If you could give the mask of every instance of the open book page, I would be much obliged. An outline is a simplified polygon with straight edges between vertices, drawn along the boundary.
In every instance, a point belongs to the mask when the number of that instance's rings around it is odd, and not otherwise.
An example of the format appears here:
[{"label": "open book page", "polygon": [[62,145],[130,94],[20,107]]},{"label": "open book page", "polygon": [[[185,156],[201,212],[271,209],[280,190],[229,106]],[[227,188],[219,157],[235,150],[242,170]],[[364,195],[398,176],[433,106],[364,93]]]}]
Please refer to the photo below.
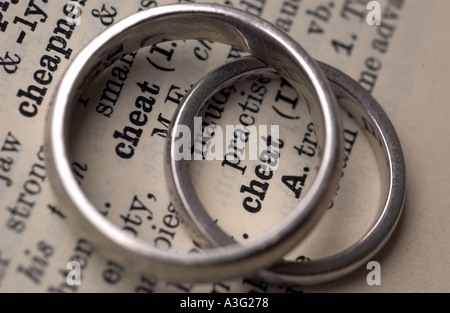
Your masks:
[{"label": "open book page", "polygon": [[[447,184],[450,171],[448,165],[450,127],[447,120],[450,110],[446,100],[450,69],[446,53],[450,46],[447,17],[450,5],[446,0],[421,1],[379,0],[381,25],[369,25],[374,12],[365,5],[370,1],[254,0],[217,1],[261,16],[290,34],[316,59],[336,67],[355,79],[378,100],[396,128],[406,158],[408,190],[404,213],[389,243],[372,259],[380,265],[374,285],[372,269],[364,266],[344,278],[317,286],[280,286],[245,277],[228,281],[197,284],[167,282],[134,270],[104,256],[86,237],[71,227],[66,215],[67,208],[53,191],[47,173],[43,148],[45,123],[52,95],[63,72],[83,46],[111,24],[140,10],[176,2],[163,0],[109,1],[55,1],[0,1],[0,291],[5,292],[313,292],[346,292],[449,291],[449,242],[450,204]],[[70,147],[74,173],[87,196],[104,215],[124,231],[153,243],[157,248],[201,253],[201,248],[196,245],[175,215],[164,177],[164,147],[169,122],[182,97],[196,81],[211,70],[244,54],[225,45],[204,40],[188,40],[162,43],[124,56],[109,68],[84,91],[74,111],[70,127]],[[238,242],[246,244],[280,222],[302,199],[314,177],[314,156],[316,149],[308,111],[294,90],[280,77],[269,73],[260,77],[246,77],[224,88],[208,101],[201,114],[203,122],[221,125],[237,125],[244,118],[258,125],[280,125],[280,164],[270,179],[262,181],[255,170],[262,160],[242,160],[240,164],[200,160],[190,161],[190,172],[201,201],[220,226]],[[342,112],[348,146],[347,164],[331,207],[311,234],[287,255],[287,259],[303,262],[335,254],[350,246],[363,236],[379,215],[386,182],[382,180],[371,145],[357,124]],[[80,262],[82,275],[81,284],[68,285],[69,261]],[[136,117],[136,101],[141,95],[153,103],[145,116]],[[69,9],[74,7],[81,9],[81,15],[73,15]],[[67,27],[67,18],[76,20],[76,26]],[[262,187],[258,193],[251,189],[252,184]],[[259,202],[245,201],[255,196]]]}]

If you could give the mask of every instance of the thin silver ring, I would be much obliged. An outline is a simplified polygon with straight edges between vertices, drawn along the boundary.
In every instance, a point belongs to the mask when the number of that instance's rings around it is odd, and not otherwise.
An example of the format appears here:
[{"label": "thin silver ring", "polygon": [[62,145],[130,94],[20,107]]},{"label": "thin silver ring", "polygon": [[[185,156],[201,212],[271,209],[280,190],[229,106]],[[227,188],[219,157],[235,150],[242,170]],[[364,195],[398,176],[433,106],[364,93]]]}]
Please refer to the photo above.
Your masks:
[{"label": "thin silver ring", "polygon": [[[48,166],[48,174],[54,189],[63,204],[68,206],[69,221],[85,233],[103,254],[120,262],[125,266],[150,273],[159,278],[177,281],[217,281],[245,275],[274,264],[303,238],[316,223],[326,208],[337,186],[342,163],[343,149],[342,128],[336,100],[329,85],[317,64],[294,40],[271,24],[253,15],[234,8],[212,4],[174,4],[141,11],[114,24],[91,41],[74,59],[63,76],[52,99],[46,130],[46,147]],[[296,89],[305,98],[315,122],[322,158],[316,181],[292,220],[287,221],[262,238],[246,246],[236,245],[205,250],[202,254],[177,254],[173,252],[159,250],[149,243],[129,236],[103,217],[86,197],[77,182],[71,170],[67,149],[68,127],[72,108],[82,89],[97,75],[122,55],[162,41],[182,39],[206,39],[231,45],[248,52],[280,72]]]},{"label": "thin silver ring", "polygon": [[[377,157],[378,164],[381,169],[382,179],[389,182],[386,192],[386,202],[377,221],[362,239],[348,249],[335,255],[322,259],[299,263],[284,261],[269,269],[260,271],[258,277],[274,283],[293,283],[305,285],[321,283],[338,278],[353,271],[369,260],[386,242],[394,230],[402,212],[406,191],[405,166],[401,146],[393,126],[377,101],[364,89],[356,82],[345,74],[330,66],[320,63],[321,68],[331,84],[341,107],[350,113],[367,135],[371,142]],[[199,112],[205,102],[224,86],[243,76],[258,72],[270,70],[265,64],[252,57],[245,57],[224,65],[210,72],[198,81],[184,98],[179,108],[176,121],[192,126],[193,118],[191,111]],[[189,177],[184,177],[182,186],[177,186],[176,190],[184,201],[185,209],[191,216],[193,220],[204,220],[208,218],[208,214],[196,195]],[[230,244],[235,241],[216,224],[202,222],[196,224],[201,231],[208,233],[208,238],[216,245]],[[179,176],[186,175],[184,169],[186,165],[183,161],[177,161],[172,157],[170,164],[174,179],[180,181]],[[172,137],[172,154],[174,141]]]}]

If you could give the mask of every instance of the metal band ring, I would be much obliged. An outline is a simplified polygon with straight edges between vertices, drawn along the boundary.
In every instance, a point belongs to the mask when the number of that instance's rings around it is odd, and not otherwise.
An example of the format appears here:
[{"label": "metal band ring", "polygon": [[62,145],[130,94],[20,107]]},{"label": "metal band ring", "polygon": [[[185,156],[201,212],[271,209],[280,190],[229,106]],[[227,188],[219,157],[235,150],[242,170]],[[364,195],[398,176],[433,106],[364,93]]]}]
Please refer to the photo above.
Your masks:
[{"label": "metal band ring", "polygon": [[[379,167],[384,169],[382,178],[388,181],[385,204],[377,221],[362,239],[348,249],[337,254],[326,258],[300,263],[284,261],[273,267],[259,272],[257,276],[267,281],[278,283],[292,283],[305,285],[321,283],[338,278],[353,271],[369,260],[386,242],[392,233],[400,217],[406,193],[405,166],[401,146],[393,126],[377,101],[363,88],[356,82],[345,74],[330,66],[320,63],[321,68],[332,86],[341,107],[351,114],[356,121],[365,132],[370,140],[376,154]],[[206,75],[195,85],[185,97],[180,105],[176,121],[191,125],[193,121],[192,111],[198,112],[206,101],[222,88],[240,77],[254,73],[270,70],[265,64],[252,57],[245,57],[217,68]],[[186,175],[185,162],[173,160],[173,148],[174,138],[172,138],[171,147],[172,158],[170,163],[173,176],[175,180],[180,181],[182,176],[183,185],[177,186],[176,190],[183,201],[185,209],[191,216],[193,220],[202,220],[196,226],[208,234],[208,238],[217,245],[226,245],[235,242],[218,225],[204,222],[210,217],[196,195],[192,183]]]},{"label": "metal band ring", "polygon": [[[328,83],[316,63],[294,40],[271,24],[253,15],[234,8],[212,4],[175,4],[145,10],[117,22],[91,41],[74,59],[63,76],[52,99],[46,131],[46,147],[49,178],[62,204],[68,206],[69,221],[85,233],[103,254],[120,262],[125,266],[151,273],[159,278],[180,281],[217,281],[245,275],[274,264],[303,237],[316,223],[326,208],[336,188],[340,172],[343,144],[340,118],[335,98]],[[122,55],[162,41],[182,39],[205,39],[231,45],[246,51],[278,71],[293,85],[308,105],[315,124],[322,156],[319,171],[310,193],[297,209],[295,218],[284,223],[261,239],[246,246],[236,245],[205,250],[203,254],[180,254],[159,250],[149,243],[129,236],[103,217],[84,194],[72,173],[67,150],[68,127],[71,110],[81,91],[94,77]]]}]

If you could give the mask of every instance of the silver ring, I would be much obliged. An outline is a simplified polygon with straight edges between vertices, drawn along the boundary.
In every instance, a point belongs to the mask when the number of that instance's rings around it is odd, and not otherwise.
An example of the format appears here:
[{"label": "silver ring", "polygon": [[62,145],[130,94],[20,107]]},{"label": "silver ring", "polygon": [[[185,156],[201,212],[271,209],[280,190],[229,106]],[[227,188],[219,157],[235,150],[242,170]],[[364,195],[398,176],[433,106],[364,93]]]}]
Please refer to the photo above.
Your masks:
[{"label": "silver ring", "polygon": [[[245,275],[274,264],[303,237],[315,224],[326,208],[336,188],[342,162],[342,129],[336,101],[330,86],[316,63],[295,41],[271,24],[255,16],[233,8],[211,4],[176,4],[162,6],[139,12],[113,25],[91,41],[75,58],[63,76],[52,99],[46,131],[46,146],[48,157],[48,175],[62,203],[68,207],[69,220],[88,235],[90,239],[104,255],[111,257],[129,267],[151,273],[159,278],[180,281],[217,281]],[[303,97],[309,108],[315,122],[322,158],[316,181],[294,218],[250,245],[232,245],[227,247],[208,249],[201,254],[179,254],[159,250],[149,243],[125,234],[99,213],[80,188],[71,170],[66,141],[71,110],[82,89],[98,74],[122,55],[162,41],[181,39],[206,39],[230,45],[248,52],[281,73]]]},{"label": "silver ring", "polygon": [[[386,192],[386,202],[377,221],[362,239],[348,249],[337,254],[326,258],[300,263],[284,261],[273,267],[259,272],[257,276],[267,281],[278,283],[292,283],[305,285],[321,283],[338,278],[354,270],[369,260],[386,242],[394,230],[401,214],[406,193],[405,166],[401,147],[394,128],[381,107],[373,97],[355,81],[343,73],[330,66],[320,63],[321,68],[330,82],[341,107],[351,114],[370,140],[376,154],[379,167],[383,169],[381,177],[389,182]],[[193,121],[192,112],[199,112],[204,103],[218,91],[231,82],[243,76],[258,72],[270,70],[265,64],[252,57],[245,57],[217,68],[201,78],[185,97],[180,105],[176,122],[191,125]],[[208,238],[216,245],[230,244],[235,241],[221,229],[218,225],[207,220],[208,214],[195,193],[192,182],[186,174],[184,162],[173,160],[173,147],[171,164],[174,180],[183,182],[175,188],[183,202],[185,208],[202,232],[208,233]]]}]

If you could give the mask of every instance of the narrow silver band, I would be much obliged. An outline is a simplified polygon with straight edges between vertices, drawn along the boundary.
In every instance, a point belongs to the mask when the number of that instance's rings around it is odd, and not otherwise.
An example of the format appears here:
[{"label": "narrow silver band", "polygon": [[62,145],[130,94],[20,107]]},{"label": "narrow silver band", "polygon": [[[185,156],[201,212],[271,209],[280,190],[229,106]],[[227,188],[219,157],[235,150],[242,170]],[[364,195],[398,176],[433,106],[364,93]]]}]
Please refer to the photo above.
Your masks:
[{"label": "narrow silver band", "polygon": [[[245,275],[274,264],[303,237],[315,224],[326,208],[337,186],[343,154],[341,124],[336,101],[331,88],[314,60],[291,38],[271,24],[255,16],[233,8],[210,4],[177,4],[154,8],[137,13],[116,23],[92,40],[76,57],[66,71],[52,99],[46,131],[46,144],[49,176],[55,191],[60,198],[61,204],[68,207],[69,221],[88,235],[103,253],[127,266],[151,273],[162,279],[181,281],[217,281]],[[210,249],[199,255],[191,254],[187,255],[158,250],[150,243],[128,236],[99,213],[80,188],[72,172],[67,149],[68,127],[73,106],[81,91],[93,78],[122,55],[162,41],[181,39],[206,39],[227,44],[246,51],[275,69],[293,85],[308,105],[315,124],[322,156],[318,174],[309,194],[295,212],[295,217],[249,245],[243,246],[235,244],[227,247]],[[178,179],[175,184],[179,186],[184,182]]]},{"label": "narrow silver band", "polygon": [[[383,179],[388,181],[385,204],[377,221],[361,240],[345,251],[323,259],[300,263],[285,261],[269,269],[260,271],[257,276],[268,281],[279,283],[316,284],[338,278],[354,270],[369,260],[385,243],[392,233],[401,214],[406,193],[405,166],[401,146],[391,122],[375,99],[355,81],[343,73],[325,64],[320,64],[322,69],[332,86],[341,107],[351,114],[372,143]],[[199,112],[205,102],[224,86],[241,77],[252,73],[270,70],[265,64],[252,57],[245,57],[217,68],[206,75],[195,85],[185,97],[180,105],[176,122],[186,125],[192,125],[194,116],[192,112]],[[216,245],[227,245],[235,242],[216,224],[208,221],[209,216],[196,195],[192,183],[189,179],[184,161],[175,161],[173,157],[173,149],[174,137],[171,143],[172,159],[170,163],[174,180],[183,183],[176,188],[186,210],[197,223],[197,226]]]}]

